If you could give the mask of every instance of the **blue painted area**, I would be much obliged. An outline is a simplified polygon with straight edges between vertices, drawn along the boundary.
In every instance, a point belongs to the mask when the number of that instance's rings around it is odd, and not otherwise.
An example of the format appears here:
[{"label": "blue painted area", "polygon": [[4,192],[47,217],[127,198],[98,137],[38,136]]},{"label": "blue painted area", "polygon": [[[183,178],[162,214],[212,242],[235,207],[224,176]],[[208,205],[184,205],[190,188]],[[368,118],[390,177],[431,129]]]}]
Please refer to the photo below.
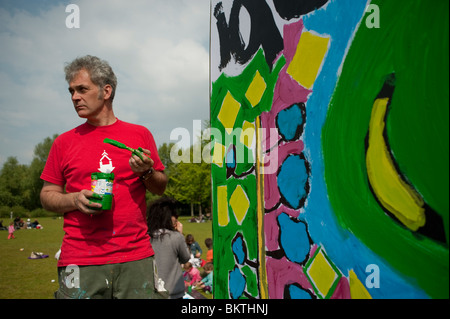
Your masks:
[{"label": "blue painted area", "polygon": [[245,277],[244,276],[240,271],[238,267],[236,266],[233,271],[230,272],[229,277],[229,288],[230,294],[233,299],[238,299],[243,293],[245,289],[246,283]]},{"label": "blue painted area", "polygon": [[[363,284],[368,275],[365,271],[367,265],[374,264],[380,266],[381,284],[380,289],[369,289],[369,293],[375,298],[428,298],[426,294],[409,284],[400,276],[393,271],[391,266],[385,264],[383,259],[373,253],[352,234],[338,225],[327,196],[327,189],[324,177],[324,167],[321,143],[321,130],[325,122],[330,101],[337,82],[339,69],[345,56],[348,45],[360,21],[363,17],[367,1],[363,0],[332,0],[324,7],[302,18],[306,29],[331,38],[330,46],[320,73],[314,84],[313,91],[306,104],[307,120],[304,136],[307,157],[311,164],[311,192],[308,197],[308,204],[305,210],[305,219],[308,223],[309,233],[314,242],[323,244],[329,256],[342,272],[344,276],[348,276],[348,271],[352,268]],[[361,27],[365,27],[364,20],[361,20]]]},{"label": "blue painted area", "polygon": [[291,299],[312,299],[311,295],[306,291],[295,285],[290,285],[289,288],[288,288]]},{"label": "blue painted area", "polygon": [[290,107],[284,110],[280,111],[277,117],[277,126],[281,135],[282,135],[284,140],[289,141],[295,140],[299,138],[299,134],[302,130],[302,126],[304,123],[301,110],[299,105],[295,104]]},{"label": "blue painted area", "polygon": [[305,188],[308,178],[308,173],[306,168],[306,164],[304,159],[297,155],[290,155],[284,162],[281,166],[277,181],[280,192],[282,196],[292,208],[297,209],[301,208],[301,204],[302,199],[306,198],[307,194]]},{"label": "blue painted area", "polygon": [[306,261],[307,257],[309,256],[310,246],[310,241],[305,223],[298,220],[294,220],[290,218],[287,214],[284,213],[279,215],[277,219],[280,226],[280,243],[284,251],[287,258],[291,261],[301,264]]},{"label": "blue painted area", "polygon": [[226,157],[226,166],[229,168],[236,168],[236,158],[235,151],[234,147],[230,147],[227,152]]},{"label": "blue painted area", "polygon": [[232,250],[238,263],[242,265],[243,264],[244,264],[246,258],[246,254],[244,250],[244,245],[243,240],[241,236],[237,236],[232,245]]}]

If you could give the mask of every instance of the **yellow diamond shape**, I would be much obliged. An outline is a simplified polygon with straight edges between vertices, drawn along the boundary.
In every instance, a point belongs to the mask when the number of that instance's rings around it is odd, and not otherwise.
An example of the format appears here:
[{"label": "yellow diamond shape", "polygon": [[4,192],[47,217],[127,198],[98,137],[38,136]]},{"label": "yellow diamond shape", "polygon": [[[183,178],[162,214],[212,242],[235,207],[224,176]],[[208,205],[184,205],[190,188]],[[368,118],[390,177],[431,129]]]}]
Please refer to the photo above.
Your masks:
[{"label": "yellow diamond shape", "polygon": [[246,97],[249,101],[254,108],[259,102],[260,102],[265,91],[267,87],[267,86],[263,78],[260,74],[259,71],[257,71],[252,82],[249,87],[246,93]]},{"label": "yellow diamond shape", "polygon": [[299,41],[296,53],[287,71],[287,73],[291,75],[293,79],[303,86],[308,89],[312,88],[321,67],[325,55],[328,50],[329,38],[322,37],[306,31],[303,32]]},{"label": "yellow diamond shape", "polygon": [[319,293],[322,297],[326,297],[335,282],[339,277],[338,275],[331,265],[321,249],[316,255],[310,266],[307,271],[307,273],[312,280]]},{"label": "yellow diamond shape", "polygon": [[238,185],[232,195],[230,199],[230,205],[237,220],[239,224],[240,225],[241,225],[243,221],[250,206],[250,202],[245,192],[242,187]]},{"label": "yellow diamond shape", "polygon": [[232,95],[228,92],[224,100],[220,111],[218,115],[218,118],[225,128],[229,135],[232,133],[235,122],[240,109],[240,103],[235,100]]}]

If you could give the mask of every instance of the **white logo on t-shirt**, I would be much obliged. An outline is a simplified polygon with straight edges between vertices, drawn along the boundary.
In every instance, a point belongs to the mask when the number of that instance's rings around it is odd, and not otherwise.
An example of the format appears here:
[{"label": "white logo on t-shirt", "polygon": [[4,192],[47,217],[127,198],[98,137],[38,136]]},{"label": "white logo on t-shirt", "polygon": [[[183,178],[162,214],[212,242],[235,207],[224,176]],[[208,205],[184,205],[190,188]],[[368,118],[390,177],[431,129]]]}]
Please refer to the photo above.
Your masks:
[{"label": "white logo on t-shirt", "polygon": [[[114,169],[116,167],[113,167],[112,162],[112,160],[108,157],[108,153],[105,151],[104,151],[100,160],[100,166],[99,171],[103,173],[111,173]],[[109,163],[106,163],[107,162]]]}]

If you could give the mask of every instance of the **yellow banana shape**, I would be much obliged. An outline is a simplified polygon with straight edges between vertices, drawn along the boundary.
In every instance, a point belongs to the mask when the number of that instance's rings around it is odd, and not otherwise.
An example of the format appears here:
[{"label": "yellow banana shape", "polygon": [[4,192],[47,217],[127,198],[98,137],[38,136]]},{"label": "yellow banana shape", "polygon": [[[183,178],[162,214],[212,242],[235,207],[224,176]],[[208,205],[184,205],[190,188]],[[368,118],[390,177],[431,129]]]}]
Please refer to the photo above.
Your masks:
[{"label": "yellow banana shape", "polygon": [[421,196],[400,172],[387,142],[386,125],[386,120],[395,87],[395,74],[391,74],[386,80],[382,89],[374,102],[369,127],[369,131],[366,140],[366,164],[369,184],[375,197],[387,214],[397,220],[410,230],[438,241],[444,244],[448,247],[447,238],[442,217],[427,204]]},{"label": "yellow banana shape", "polygon": [[385,121],[394,89],[393,76],[387,80],[380,94],[374,102],[369,126],[368,145],[366,156],[366,164],[369,181],[373,191],[380,204],[389,212],[398,219],[401,223],[412,231],[416,231],[425,225],[426,221],[424,202],[422,198],[411,185],[406,182],[398,171],[385,139]]}]

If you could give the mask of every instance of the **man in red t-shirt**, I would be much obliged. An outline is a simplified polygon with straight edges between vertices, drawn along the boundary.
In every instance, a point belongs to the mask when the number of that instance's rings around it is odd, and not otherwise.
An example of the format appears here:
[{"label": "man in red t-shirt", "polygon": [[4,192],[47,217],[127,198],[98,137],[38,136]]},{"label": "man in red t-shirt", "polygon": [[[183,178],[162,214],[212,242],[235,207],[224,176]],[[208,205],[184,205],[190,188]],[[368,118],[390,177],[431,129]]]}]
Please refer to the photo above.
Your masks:
[{"label": "man in red t-shirt", "polygon": [[[116,118],[113,109],[113,101],[117,84],[117,79],[108,63],[92,56],[86,56],[76,59],[65,67],[66,78],[75,110],[80,118],[86,119],[85,123],[57,137],[53,144],[41,178],[45,181],[41,193],[41,201],[44,208],[64,215],[64,237],[58,262],[58,270],[60,287],[56,294],[56,298],[153,298],[155,290],[153,271],[153,252],[147,232],[145,190],[162,196],[168,181],[152,135],[149,130],[142,126],[124,122]],[[113,202],[110,210],[101,210],[102,205],[94,202],[91,187],[91,173],[113,173]],[[130,152],[102,142],[106,138],[115,140],[135,149],[141,147],[146,156],[139,157],[135,155],[130,156]]]}]

